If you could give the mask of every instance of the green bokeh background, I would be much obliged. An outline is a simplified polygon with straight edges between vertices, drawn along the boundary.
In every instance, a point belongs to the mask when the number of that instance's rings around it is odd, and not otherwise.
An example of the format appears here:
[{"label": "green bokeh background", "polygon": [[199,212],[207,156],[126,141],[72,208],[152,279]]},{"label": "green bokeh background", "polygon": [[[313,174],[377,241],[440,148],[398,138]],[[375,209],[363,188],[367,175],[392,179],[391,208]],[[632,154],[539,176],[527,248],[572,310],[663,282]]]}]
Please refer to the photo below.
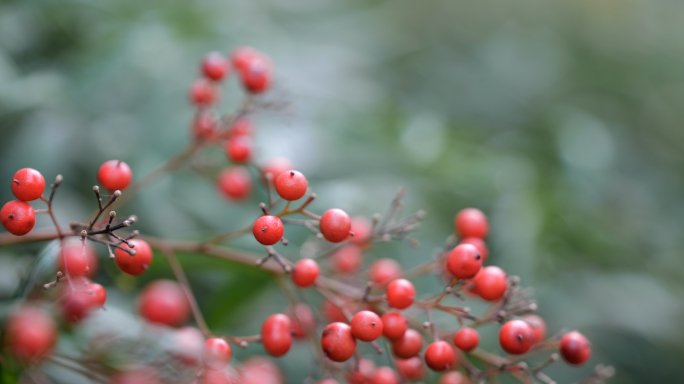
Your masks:
[{"label": "green bokeh background", "polygon": [[[0,180],[8,180],[19,167],[38,168],[49,180],[60,172],[66,180],[56,199],[56,214],[63,223],[85,217],[93,208],[92,190],[98,165],[111,158],[124,158],[141,177],[186,145],[193,110],[187,103],[187,87],[198,74],[198,62],[204,53],[249,44],[269,54],[276,65],[276,82],[270,99],[291,103],[287,110],[256,116],[258,157],[263,160],[277,155],[290,157],[319,196],[312,209],[318,212],[333,206],[366,216],[385,211],[393,192],[402,184],[408,188],[406,212],[425,209],[429,218],[415,236],[422,244],[416,249],[394,244],[375,247],[367,258],[396,257],[408,268],[427,260],[451,230],[454,213],[466,206],[480,207],[491,217],[490,260],[534,288],[551,333],[565,327],[578,328],[592,340],[594,353],[588,366],[570,369],[559,363],[548,371],[560,383],[573,383],[601,362],[616,366],[618,373],[611,383],[681,382],[684,334],[681,318],[684,310],[684,43],[683,2],[662,0],[476,1],[343,0],[241,1],[22,0],[0,2]],[[220,198],[209,181],[184,169],[154,184],[118,213],[138,215],[141,232],[163,237],[197,239],[244,226],[253,220],[265,195],[258,191],[249,203],[237,206]],[[283,299],[272,279],[256,271],[189,254],[181,257],[212,329],[232,334],[253,334],[266,315],[283,309]],[[2,309],[14,303],[19,273],[41,252],[41,245],[0,248]],[[172,276],[161,257],[148,274],[138,280],[121,278],[103,254],[100,281],[121,290],[110,295],[116,307],[132,309],[135,289],[153,278]],[[281,361],[290,382],[301,383],[309,367],[307,348],[299,347]],[[242,96],[234,77],[224,89],[221,110],[230,112]],[[434,292],[441,285],[433,278],[418,281],[420,294]],[[75,383],[82,379],[57,370],[54,380]],[[232,243],[239,248],[259,250],[250,238]],[[8,181],[0,191],[0,202],[12,199]],[[302,244],[307,234],[293,230],[292,244]],[[238,360],[261,349],[255,346],[236,353]],[[486,338],[494,346],[495,329]],[[37,226],[51,225],[43,216]]]}]

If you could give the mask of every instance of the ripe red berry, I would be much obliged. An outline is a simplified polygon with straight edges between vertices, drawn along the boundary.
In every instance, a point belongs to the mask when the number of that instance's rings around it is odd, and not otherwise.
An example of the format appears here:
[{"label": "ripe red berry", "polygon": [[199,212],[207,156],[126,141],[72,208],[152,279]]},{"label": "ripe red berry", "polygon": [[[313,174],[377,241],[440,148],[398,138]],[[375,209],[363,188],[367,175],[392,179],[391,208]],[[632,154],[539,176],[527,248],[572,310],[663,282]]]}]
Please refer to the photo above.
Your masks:
[{"label": "ripe red berry", "polygon": [[28,363],[37,361],[49,354],[56,341],[57,335],[57,331],[56,326],[52,318],[42,309],[35,307],[24,307],[12,314],[7,320],[6,326],[4,334],[7,342],[7,350],[18,360],[23,363]]},{"label": "ripe red berry", "polygon": [[352,218],[352,226],[351,230],[354,234],[354,236],[349,236],[349,240],[354,243],[360,244],[368,241],[372,235],[373,229],[371,224],[365,217],[361,216],[356,216]]},{"label": "ripe red berry", "polygon": [[455,333],[453,341],[455,346],[461,350],[468,352],[476,348],[479,344],[480,339],[479,334],[474,328],[464,327]]},{"label": "ripe red berry", "polygon": [[419,332],[413,329],[407,329],[402,337],[393,341],[392,344],[392,350],[395,356],[400,358],[407,359],[416,356],[422,350],[423,340]]},{"label": "ripe red berry", "polygon": [[295,267],[292,273],[292,279],[295,285],[302,287],[306,287],[310,286],[314,283],[320,272],[320,269],[316,261],[312,259],[300,259],[295,265]]},{"label": "ripe red berry", "polygon": [[97,177],[99,182],[105,189],[110,191],[123,190],[131,183],[133,175],[130,167],[125,162],[118,160],[109,160],[100,166]]},{"label": "ripe red berry", "polygon": [[105,289],[102,285],[95,283],[91,283],[86,285],[84,289],[84,293],[91,295],[93,308],[102,308],[105,303],[107,294]]},{"label": "ripe red berry", "polygon": [[400,377],[392,368],[383,366],[376,369],[370,378],[367,384],[400,384]]},{"label": "ripe red berry", "polygon": [[204,76],[210,79],[215,81],[219,81],[223,79],[227,74],[229,72],[230,66],[228,59],[218,52],[211,52],[206,55],[202,61],[201,66],[201,71]]},{"label": "ripe red berry", "polygon": [[[153,255],[152,250],[148,243],[143,240],[137,239],[127,241],[134,246],[135,255],[131,256],[128,252],[120,249],[116,249],[114,254],[115,256],[115,261],[120,270],[128,274],[137,276],[145,272],[151,264]],[[120,246],[126,248],[130,248],[125,243]]]},{"label": "ripe red berry", "polygon": [[511,354],[517,355],[526,353],[531,347],[534,339],[534,335],[531,327],[524,320],[511,320],[504,324],[500,331],[499,339],[502,349]]},{"label": "ripe red berry", "polygon": [[149,322],[171,326],[178,326],[186,322],[190,315],[190,309],[185,292],[179,284],[173,281],[167,280],[156,280],[145,287],[140,293],[137,306],[139,314]]},{"label": "ripe red berry", "polygon": [[369,276],[372,281],[380,285],[384,285],[393,280],[399,277],[403,271],[401,265],[395,260],[387,258],[383,258],[376,261],[372,263],[369,267]]},{"label": "ripe red berry", "polygon": [[273,245],[280,241],[284,233],[284,229],[281,219],[275,216],[266,215],[258,218],[253,225],[253,234],[258,242],[264,245]]},{"label": "ripe red berry", "polygon": [[225,169],[217,176],[217,186],[220,193],[229,199],[238,200],[242,200],[249,196],[252,188],[251,174],[244,167],[238,166]]},{"label": "ripe red berry", "polygon": [[242,366],[239,372],[242,379],[242,384],[282,384],[284,381],[282,373],[279,368],[272,360],[259,356],[253,356],[243,361]]},{"label": "ripe red berry", "polygon": [[240,163],[246,162],[250,160],[252,152],[252,140],[250,136],[244,135],[239,135],[228,139],[225,145],[224,150],[226,155],[229,160],[233,162]]},{"label": "ripe red berry", "polygon": [[97,309],[93,296],[81,289],[73,289],[69,287],[66,294],[60,299],[59,303],[62,315],[67,321],[76,323],[87,317],[93,310]]},{"label": "ripe red berry", "polygon": [[303,197],[306,193],[308,184],[306,179],[302,173],[294,170],[290,170],[281,173],[275,180],[275,187],[279,196],[285,200],[294,201]]},{"label": "ripe red berry", "polygon": [[261,55],[262,54],[251,47],[245,46],[234,49],[231,55],[231,59],[233,66],[239,70],[242,70],[246,68],[253,58]]},{"label": "ripe red berry", "polygon": [[234,120],[228,131],[227,135],[229,139],[234,138],[240,136],[253,136],[253,125],[250,119],[243,116],[244,117],[239,117]]},{"label": "ripe red berry", "polygon": [[171,353],[184,364],[191,366],[197,365],[201,358],[205,342],[204,336],[200,330],[193,327],[187,326],[178,329],[173,335],[172,340]]},{"label": "ripe red berry", "polygon": [[230,361],[232,354],[231,346],[224,340],[220,338],[210,338],[205,341],[202,352],[202,359],[204,366],[212,370],[220,370],[226,367]]},{"label": "ripe red berry", "polygon": [[460,211],[456,216],[454,221],[454,225],[457,235],[462,238],[472,237],[481,238],[486,238],[489,230],[489,224],[486,215],[480,210],[473,208],[467,208]]},{"label": "ripe red berry", "polygon": [[340,209],[335,208],[327,210],[321,217],[320,222],[320,230],[324,237],[329,241],[334,243],[338,243],[345,240],[349,236],[351,229],[351,220],[348,214],[344,211]]},{"label": "ripe red berry", "polygon": [[483,264],[487,260],[489,252],[488,248],[485,242],[481,238],[473,237],[469,237],[461,240],[460,244],[469,244],[475,246],[479,252],[483,260]]},{"label": "ripe red berry", "polygon": [[408,322],[402,314],[395,312],[387,312],[382,315],[381,319],[383,323],[383,335],[390,340],[395,340],[399,339],[403,337],[408,328]]},{"label": "ripe red berry", "polygon": [[353,336],[362,341],[371,342],[375,340],[381,336],[383,329],[383,324],[381,318],[376,313],[366,310],[358,312],[354,315],[351,321],[351,328]]},{"label": "ripe red berry", "polygon": [[546,325],[544,320],[539,316],[534,314],[522,315],[522,319],[528,323],[531,327],[533,332],[534,338],[533,343],[537,343],[543,341],[546,336]]},{"label": "ripe red berry", "polygon": [[198,106],[207,106],[215,103],[220,98],[220,89],[217,84],[212,81],[205,78],[201,78],[194,81],[190,87],[189,96],[192,103]]},{"label": "ripe red berry", "polygon": [[240,72],[243,85],[248,92],[257,93],[261,93],[269,88],[272,80],[273,72],[273,67],[270,60],[260,55],[251,59],[246,66],[244,66]]},{"label": "ripe red berry", "polygon": [[331,256],[332,269],[337,272],[348,274],[356,272],[362,265],[363,259],[363,253],[360,247],[353,244],[343,246]]},{"label": "ripe red berry", "polygon": [[261,330],[261,340],[266,352],[275,357],[279,357],[287,353],[291,347],[292,341],[291,329],[292,327],[291,320],[285,314],[274,314],[267,318],[262,325]]},{"label": "ripe red berry", "polygon": [[416,381],[422,379],[425,375],[425,371],[424,366],[422,360],[418,356],[408,359],[396,359],[395,363],[397,370],[401,376],[411,381]]},{"label": "ripe red berry", "polygon": [[294,333],[295,338],[304,338],[306,335],[306,330],[311,330],[316,329],[316,321],[310,307],[305,303],[300,302],[295,305],[294,308],[289,309],[287,313],[291,320],[292,324],[292,330]]},{"label": "ripe red berry", "polygon": [[501,299],[508,288],[507,276],[505,272],[500,268],[496,266],[489,266],[481,269],[481,271],[477,274],[473,280],[476,292],[485,300],[494,301]]},{"label": "ripe red berry", "polygon": [[405,279],[395,279],[387,286],[387,301],[391,307],[399,309],[404,309],[408,307],[412,304],[416,294],[415,289],[412,283]]},{"label": "ripe red berry", "polygon": [[445,341],[440,340],[432,343],[428,346],[425,352],[425,363],[433,370],[438,371],[442,371],[449,368],[455,362],[455,353],[451,345]]},{"label": "ripe red berry", "polygon": [[461,373],[457,371],[450,371],[441,376],[437,384],[471,384],[470,380]]},{"label": "ripe red berry", "polygon": [[447,260],[447,268],[454,277],[458,279],[468,279],[473,277],[481,270],[483,259],[476,247],[469,244],[460,244],[452,250]]},{"label": "ripe red berry", "polygon": [[376,367],[374,361],[367,359],[360,359],[358,362],[358,366],[353,366],[351,371],[347,374],[346,378],[349,384],[366,384],[374,372]]},{"label": "ripe red berry", "polygon": [[38,199],[42,196],[45,188],[45,182],[44,178],[40,172],[31,168],[23,168],[15,173],[11,186],[12,192],[17,199],[28,202]]},{"label": "ripe red berry", "polygon": [[286,158],[281,157],[277,157],[270,160],[263,165],[262,170],[262,175],[266,181],[266,175],[270,174],[273,182],[275,183],[275,181],[280,174],[294,168],[294,166],[291,161]]},{"label": "ripe red berry", "polygon": [[218,118],[212,111],[200,110],[194,117],[191,124],[191,129],[190,129],[192,137],[200,141],[209,141],[214,139],[218,132]]},{"label": "ripe red berry", "polygon": [[564,360],[570,364],[577,365],[582,365],[588,360],[591,354],[591,346],[588,340],[580,333],[575,330],[564,335],[561,340],[560,349],[561,354]]},{"label": "ripe red berry", "polygon": [[92,277],[96,275],[98,267],[98,260],[95,251],[90,244],[74,239],[67,239],[63,241],[61,256],[57,261],[57,268],[65,272],[70,276],[81,276]]},{"label": "ripe red berry", "polygon": [[326,357],[333,361],[338,362],[346,361],[352,357],[355,351],[357,342],[352,334],[350,325],[340,322],[335,322],[326,326],[322,334],[321,343],[323,351]]},{"label": "ripe red berry", "polygon": [[22,236],[30,232],[34,226],[36,221],[34,208],[26,202],[15,200],[5,204],[0,211],[0,220],[4,228],[10,233],[17,236]]}]

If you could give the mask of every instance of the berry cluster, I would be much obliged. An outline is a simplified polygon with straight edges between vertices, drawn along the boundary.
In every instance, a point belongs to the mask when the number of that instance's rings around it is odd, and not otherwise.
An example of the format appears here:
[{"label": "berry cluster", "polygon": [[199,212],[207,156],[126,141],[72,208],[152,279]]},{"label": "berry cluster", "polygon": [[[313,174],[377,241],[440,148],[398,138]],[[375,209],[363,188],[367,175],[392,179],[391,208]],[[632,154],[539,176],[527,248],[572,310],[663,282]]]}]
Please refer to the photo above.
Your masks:
[{"label": "berry cluster", "polygon": [[[307,209],[315,199],[306,177],[287,159],[276,158],[259,165],[252,154],[253,124],[247,117],[272,82],[273,66],[269,58],[253,49],[241,46],[228,57],[218,53],[209,53],[200,64],[201,77],[192,84],[189,97],[198,110],[192,122],[193,140],[186,149],[159,169],[167,173],[187,164],[200,173],[207,170],[192,165],[208,148],[220,147],[233,166],[212,173],[220,194],[234,201],[246,201],[252,189],[262,185],[269,198],[259,205],[261,214],[244,227],[194,243],[121,232],[138,220],[133,216],[118,222],[113,207],[123,203],[122,190],[129,189],[128,199],[161,173],[156,172],[133,183],[132,169],[121,160],[109,160],[100,167],[96,177],[111,196],[104,205],[98,186],[93,187],[99,206],[89,221],[61,229],[52,211],[53,198],[63,178],[57,177],[48,199],[43,197],[45,182],[39,171],[26,168],[15,173],[11,189],[18,200],[6,203],[1,212],[2,223],[9,233],[30,239],[36,212],[50,215],[56,229],[53,236],[42,235],[41,239],[57,239],[60,247],[55,280],[44,284],[45,291],[55,287],[58,313],[71,327],[105,305],[107,293],[103,285],[93,282],[99,263],[93,243],[103,244],[120,271],[133,276],[144,274],[152,262],[153,250],[160,252],[169,264],[176,280],[153,280],[138,293],[137,312],[146,323],[168,330],[173,336],[173,345],[146,365],[113,364],[106,359],[71,358],[71,369],[113,384],[162,383],[237,383],[248,384],[285,382],[279,369],[270,359],[254,358],[235,363],[231,346],[250,348],[277,357],[287,354],[295,342],[309,343],[314,363],[309,383],[396,384],[438,375],[439,384],[483,383],[499,375],[508,375],[523,383],[554,383],[542,370],[561,357],[570,365],[582,365],[591,358],[591,345],[580,332],[562,332],[547,339],[544,319],[532,313],[538,309],[528,290],[520,288],[520,279],[493,265],[487,265],[489,224],[485,213],[470,207],[457,213],[444,245],[421,265],[407,271],[393,258],[382,258],[366,264],[365,256],[375,243],[396,241],[419,245],[410,235],[425,217],[423,210],[400,219],[404,189],[400,190],[391,202],[389,213],[366,219],[332,207],[319,215]],[[267,270],[277,280],[289,305],[263,321],[259,334],[247,336],[216,335],[208,328],[184,271],[175,254],[176,249],[221,257]],[[19,363],[36,364],[50,356],[58,338],[58,326],[43,300],[33,300],[16,309],[5,324],[7,348]],[[220,83],[236,70],[247,93],[245,104],[236,114],[218,118],[213,108],[220,95]],[[293,261],[281,252],[290,242],[284,237],[289,226],[304,226],[315,238],[312,256]],[[499,346],[505,355],[480,348],[480,330],[486,324],[499,324]],[[228,240],[251,233],[255,242],[266,254],[252,256],[224,245]],[[412,281],[421,276],[432,276],[445,286],[441,293],[418,292]],[[613,374],[610,367],[598,366],[589,380],[598,384]],[[490,307],[476,316],[462,301],[487,301]],[[531,367],[523,360],[537,354],[548,354],[545,362]],[[298,289],[318,291],[318,303],[308,303]],[[389,366],[379,366],[368,353],[388,354]],[[35,210],[28,202],[40,199],[47,204],[47,210]],[[191,318],[197,327],[187,326]]]}]

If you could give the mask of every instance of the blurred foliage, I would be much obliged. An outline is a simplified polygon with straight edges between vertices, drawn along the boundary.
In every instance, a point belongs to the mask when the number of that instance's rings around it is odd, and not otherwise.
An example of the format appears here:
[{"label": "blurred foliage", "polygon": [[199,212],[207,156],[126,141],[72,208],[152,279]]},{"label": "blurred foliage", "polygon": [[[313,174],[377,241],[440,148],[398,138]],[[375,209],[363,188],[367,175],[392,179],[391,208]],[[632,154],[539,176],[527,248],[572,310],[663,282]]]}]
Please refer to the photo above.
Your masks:
[{"label": "blurred foliage", "polygon": [[[193,112],[185,97],[203,53],[250,44],[271,55],[277,67],[277,85],[272,97],[293,103],[289,111],[257,116],[259,157],[290,156],[320,197],[312,208],[318,212],[333,205],[365,216],[384,211],[397,186],[406,185],[410,191],[407,211],[423,207],[430,215],[419,235],[419,250],[393,245],[376,246],[368,257],[394,256],[407,267],[424,261],[452,230],[453,214],[463,207],[477,206],[489,213],[492,222],[491,261],[534,286],[551,332],[567,326],[585,331],[595,344],[593,362],[614,364],[619,372],[613,383],[679,382],[684,341],[681,320],[684,304],[684,199],[684,42],[683,3],[663,0],[481,1],[201,1],[4,0],[0,4],[0,180],[8,180],[19,167],[37,167],[49,180],[60,172],[66,179],[56,201],[56,213],[62,222],[83,218],[95,207],[91,189],[98,165],[111,158],[125,159],[138,177],[150,171],[188,142],[187,127]],[[241,206],[220,200],[210,182],[184,170],[161,180],[124,208],[123,214],[138,214],[142,232],[173,238],[200,238],[244,226],[251,221],[264,194]],[[182,260],[207,317],[214,329],[236,335],[255,331],[266,315],[283,309],[282,298],[270,279],[257,271],[194,255],[184,255]],[[39,245],[0,249],[0,296],[8,299]],[[171,276],[167,265],[158,257],[149,274],[140,279],[123,278],[105,262],[99,280],[124,290],[114,301],[132,309],[135,288],[154,278]],[[292,382],[300,382],[308,367],[306,347],[299,347],[281,361]],[[567,383],[587,373],[591,366],[573,370],[558,364],[549,375]],[[241,97],[234,78],[224,91],[223,110],[229,112]],[[417,285],[423,293],[439,288],[434,280]],[[0,202],[12,199],[10,188],[0,188]],[[246,239],[233,242],[236,247],[257,249]],[[290,239],[296,245],[306,239],[303,232]],[[239,358],[257,350],[238,351]],[[51,225],[42,217],[37,226]]]}]

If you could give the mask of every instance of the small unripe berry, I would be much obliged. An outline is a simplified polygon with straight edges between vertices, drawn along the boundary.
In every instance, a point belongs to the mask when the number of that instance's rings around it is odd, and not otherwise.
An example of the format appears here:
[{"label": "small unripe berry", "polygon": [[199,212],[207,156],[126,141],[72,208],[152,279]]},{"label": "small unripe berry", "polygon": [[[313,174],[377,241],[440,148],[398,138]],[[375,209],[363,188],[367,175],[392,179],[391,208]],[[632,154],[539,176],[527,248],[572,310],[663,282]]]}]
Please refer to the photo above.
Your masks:
[{"label": "small unripe berry", "polygon": [[344,246],[335,252],[331,257],[332,269],[336,272],[348,274],[356,272],[362,266],[363,260],[363,253],[360,247],[354,244]]},{"label": "small unripe berry", "polygon": [[432,343],[428,346],[425,352],[425,363],[433,370],[438,371],[442,371],[450,367],[455,362],[455,353],[452,346],[445,341],[440,340]]},{"label": "small unripe berry", "polygon": [[408,307],[412,304],[416,294],[413,284],[409,281],[405,279],[396,279],[389,284],[387,290],[387,301],[391,307],[399,309],[404,309]]},{"label": "small unripe berry", "polygon": [[508,287],[507,275],[502,269],[496,266],[489,266],[481,269],[481,271],[474,277],[473,281],[475,290],[484,300],[495,301],[502,298]]},{"label": "small unripe berry", "polygon": [[488,248],[485,242],[481,238],[473,237],[469,237],[461,240],[460,244],[469,244],[474,246],[479,252],[482,257],[483,263],[487,260],[489,252]]},{"label": "small unripe berry", "polygon": [[300,259],[295,265],[295,267],[292,273],[292,279],[295,285],[302,287],[309,287],[314,283],[320,272],[320,269],[316,261],[312,259]]},{"label": "small unripe berry", "polygon": [[398,374],[392,368],[383,366],[376,369],[369,379],[368,384],[400,384],[400,378]]},{"label": "small unripe berry", "polygon": [[57,328],[52,318],[42,309],[35,307],[24,307],[12,314],[7,320],[4,334],[7,342],[7,350],[18,360],[23,363],[28,363],[37,361],[49,354],[56,341],[57,335]]},{"label": "small unripe berry", "polygon": [[401,265],[395,260],[387,258],[383,258],[375,261],[370,265],[369,270],[369,276],[372,281],[380,285],[384,285],[395,279],[399,277],[403,271]]},{"label": "small unripe berry", "polygon": [[270,174],[274,184],[278,176],[282,173],[294,168],[294,166],[290,160],[286,158],[281,157],[277,157],[270,160],[263,165],[262,170],[262,174],[265,181],[265,175]]},{"label": "small unripe berry", "polygon": [[215,139],[218,132],[218,119],[215,113],[201,109],[193,118],[190,129],[192,137],[200,141],[209,141]]},{"label": "small unripe berry", "polygon": [[279,217],[268,215],[258,217],[253,226],[253,234],[258,242],[264,245],[273,245],[280,241],[284,234],[284,228],[282,222]]},{"label": "small unripe berry", "polygon": [[397,339],[392,342],[392,348],[393,354],[397,357],[401,358],[406,359],[416,356],[422,350],[423,340],[419,332],[413,329],[408,329],[401,338]]},{"label": "small unripe berry", "polygon": [[220,193],[226,197],[233,200],[242,200],[249,196],[252,186],[251,174],[244,167],[236,166],[224,170],[217,176],[217,186]]},{"label": "small unripe berry", "polygon": [[460,244],[452,250],[447,260],[447,268],[454,277],[458,279],[468,279],[473,277],[481,270],[483,259],[476,247],[469,244]]},{"label": "small unripe berry", "polygon": [[453,341],[455,346],[460,349],[464,351],[469,352],[476,348],[479,344],[480,339],[479,334],[474,328],[464,327],[455,333]]},{"label": "small unripe berry", "polygon": [[365,310],[359,312],[354,315],[351,321],[351,328],[353,336],[362,341],[371,342],[375,340],[381,336],[383,329],[383,324],[381,318],[376,313]]},{"label": "small unripe berry", "polygon": [[416,381],[421,379],[425,376],[425,372],[424,365],[421,359],[417,356],[409,359],[396,359],[395,363],[397,370],[401,376],[411,381]]},{"label": "small unripe berry", "polygon": [[564,335],[561,340],[560,349],[561,354],[564,360],[570,364],[577,365],[582,365],[588,360],[591,354],[591,346],[588,340],[580,333],[575,330]]},{"label": "small unripe berry", "polygon": [[274,314],[267,318],[262,325],[261,330],[261,341],[267,353],[274,357],[278,357],[282,356],[288,352],[292,343],[292,336],[291,332],[292,324],[290,318],[283,314]]},{"label": "small unripe berry", "polygon": [[358,367],[354,366],[351,371],[347,374],[346,379],[350,384],[366,384],[375,370],[376,367],[374,361],[367,359],[360,359],[358,362]]},{"label": "small unripe berry", "polygon": [[390,340],[395,340],[399,339],[403,337],[408,328],[408,322],[404,316],[399,313],[390,311],[383,314],[381,318],[383,325],[383,335]]},{"label": "small unripe berry", "polygon": [[326,240],[334,243],[338,243],[345,240],[349,236],[351,229],[351,219],[347,213],[340,209],[335,208],[327,210],[321,217],[320,222],[320,230]]},{"label": "small unripe berry", "polygon": [[352,334],[350,325],[340,322],[335,322],[326,326],[322,334],[321,345],[325,356],[331,360],[337,362],[343,362],[349,360],[353,355],[357,344],[356,340]]},{"label": "small unripe berry", "polygon": [[467,208],[460,211],[456,216],[454,221],[454,225],[457,235],[462,238],[473,237],[485,239],[489,230],[489,224],[486,215],[480,210],[473,208]]},{"label": "small unripe berry", "polygon": [[275,187],[279,196],[285,200],[294,201],[303,197],[306,193],[308,184],[306,179],[302,173],[294,170],[290,170],[281,173],[275,180]]},{"label": "small unripe berry", "polygon": [[16,172],[13,178],[11,186],[12,192],[17,199],[27,202],[39,199],[43,194],[45,187],[45,182],[44,178],[40,172],[31,168],[23,168]]},{"label": "small unripe berry", "polygon": [[189,96],[192,103],[198,106],[207,106],[215,103],[220,98],[220,89],[217,84],[212,81],[205,78],[201,78],[194,81],[190,87]]},{"label": "small unripe berry", "polygon": [[248,92],[257,93],[261,93],[267,90],[271,84],[273,73],[273,67],[270,61],[266,58],[261,56],[252,58],[247,65],[243,67],[240,73],[243,85]]},{"label": "small unripe berry", "polygon": [[534,338],[532,329],[524,320],[511,320],[504,324],[500,331],[499,339],[502,349],[511,354],[517,355],[526,353],[531,348]]},{"label": "small unripe berry", "polygon": [[178,326],[186,322],[190,315],[190,309],[185,292],[179,284],[170,280],[157,280],[147,285],[140,293],[137,307],[139,314],[149,322],[171,326]]},{"label": "small unripe berry", "polygon": [[226,156],[230,161],[238,163],[243,163],[249,161],[251,157],[252,153],[252,140],[250,136],[244,135],[240,135],[228,139],[225,145],[224,149]]},{"label": "small unripe berry", "polygon": [[26,202],[15,200],[5,204],[0,211],[0,220],[4,228],[10,233],[17,236],[22,236],[28,233],[33,229],[36,220],[34,208]]},{"label": "small unripe berry", "polygon": [[100,167],[97,175],[99,183],[106,189],[110,191],[123,190],[131,183],[133,177],[131,169],[125,162],[118,160],[109,160]]},{"label": "small unripe berry", "polygon": [[98,264],[97,256],[92,246],[88,243],[83,244],[83,241],[73,239],[65,239],[62,244],[61,256],[57,260],[57,268],[67,273],[71,276],[81,276],[92,277],[97,274]]},{"label": "small unripe berry", "polygon": [[540,316],[533,314],[528,314],[523,316],[522,315],[522,319],[528,323],[532,328],[534,336],[534,340],[533,343],[537,343],[543,341],[546,336],[546,325],[544,320]]},{"label": "small unripe berry", "polygon": [[232,356],[232,351],[230,345],[224,340],[220,338],[210,338],[205,341],[202,352],[202,358],[204,366],[212,370],[221,370],[227,366]]},{"label": "small unripe berry", "polygon": [[202,61],[201,66],[201,70],[203,75],[209,79],[216,81],[220,81],[226,76],[230,69],[230,64],[227,58],[218,52],[211,52],[206,55]]},{"label": "small unripe berry", "polygon": [[145,272],[151,264],[153,255],[152,250],[148,243],[140,239],[127,240],[135,247],[133,248],[128,247],[124,242],[120,247],[133,249],[137,253],[132,256],[127,252],[117,248],[114,253],[115,257],[115,261],[120,270],[125,273],[136,276]]},{"label": "small unripe berry", "polygon": [[461,373],[457,371],[450,371],[441,376],[437,384],[471,384],[471,381]]}]

